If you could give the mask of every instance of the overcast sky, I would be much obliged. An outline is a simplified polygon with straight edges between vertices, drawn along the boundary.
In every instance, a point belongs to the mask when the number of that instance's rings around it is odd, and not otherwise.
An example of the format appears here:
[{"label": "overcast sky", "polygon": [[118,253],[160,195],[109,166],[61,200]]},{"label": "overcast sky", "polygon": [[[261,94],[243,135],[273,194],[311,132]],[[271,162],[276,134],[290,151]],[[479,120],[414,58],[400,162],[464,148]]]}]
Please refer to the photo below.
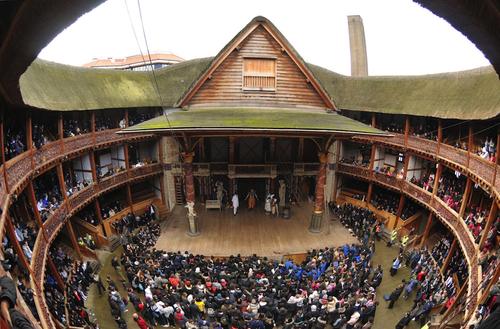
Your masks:
[{"label": "overcast sky", "polygon": [[[261,15],[270,19],[298,51],[306,61],[346,75],[350,75],[350,60],[347,21],[347,15],[361,15],[363,19],[367,44],[369,75],[396,75],[419,74],[464,70],[490,64],[470,41],[447,22],[409,0],[254,0],[250,1],[230,0],[183,0],[179,1],[157,0],[140,0],[145,32],[151,52],[171,52],[186,59],[213,56],[255,16]],[[80,65],[90,61],[94,58],[123,57],[140,53],[132,28],[133,24],[142,49],[145,53],[143,32],[140,22],[137,0],[109,0],[91,12],[83,16],[54,39],[40,54],[41,58],[73,65]],[[132,20],[128,16],[126,3],[129,8]]]}]

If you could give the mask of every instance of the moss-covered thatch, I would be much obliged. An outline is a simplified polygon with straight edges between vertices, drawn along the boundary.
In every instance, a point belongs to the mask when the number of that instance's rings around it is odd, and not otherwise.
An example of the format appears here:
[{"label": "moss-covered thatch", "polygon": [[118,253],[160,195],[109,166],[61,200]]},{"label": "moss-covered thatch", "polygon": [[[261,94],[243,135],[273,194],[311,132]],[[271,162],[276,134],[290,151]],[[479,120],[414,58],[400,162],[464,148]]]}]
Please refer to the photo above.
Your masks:
[{"label": "moss-covered thatch", "polygon": [[[487,119],[500,115],[500,81],[491,67],[459,72],[419,76],[355,77],[344,76],[314,65],[308,64],[311,71],[329,94],[338,108],[372,112],[464,119]],[[81,110],[115,108],[173,106],[205,70],[211,62],[212,57],[188,61],[155,71],[161,95],[161,103],[150,72],[138,72],[80,68],[39,60],[35,61],[21,78],[20,85],[24,101],[29,106],[52,110]]]},{"label": "moss-covered thatch", "polygon": [[37,59],[22,76],[20,80],[21,92],[25,103],[32,106],[45,109],[64,111],[69,110],[88,110],[93,109],[173,106],[185,91],[192,83],[206,68],[212,58],[203,58],[184,62],[155,71],[161,96],[161,100],[157,93],[152,72],[121,71],[106,69],[93,69],[69,66]]},{"label": "moss-covered thatch", "polygon": [[490,67],[486,67],[460,72],[415,76],[385,76],[351,77],[341,75],[315,65],[309,64],[310,69],[331,96],[340,109],[344,109],[383,113],[400,114],[456,119],[485,119],[495,117],[500,113],[500,81],[494,70]]},{"label": "moss-covered thatch", "polygon": [[254,130],[303,131],[337,133],[349,133],[383,135],[387,133],[335,113],[328,113],[322,110],[305,109],[237,108],[193,108],[187,111],[176,110],[168,114],[168,120],[164,115],[125,129],[125,132],[138,132],[180,130],[236,130],[247,129]]}]

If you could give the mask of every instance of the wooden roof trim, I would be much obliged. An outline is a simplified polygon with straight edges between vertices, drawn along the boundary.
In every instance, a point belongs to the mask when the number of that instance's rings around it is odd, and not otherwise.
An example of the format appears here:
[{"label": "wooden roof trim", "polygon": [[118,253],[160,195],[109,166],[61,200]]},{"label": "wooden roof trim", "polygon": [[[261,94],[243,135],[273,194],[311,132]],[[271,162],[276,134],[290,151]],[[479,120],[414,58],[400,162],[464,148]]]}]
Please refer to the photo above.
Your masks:
[{"label": "wooden roof trim", "polygon": [[209,67],[201,76],[197,81],[176,104],[177,107],[184,107],[191,99],[206,81],[211,77],[213,73],[224,61],[257,27],[262,26],[274,39],[288,55],[306,77],[308,81],[319,95],[325,104],[327,108],[337,111],[337,108],[332,100],[312,73],[305,64],[303,60],[297,56],[296,52],[285,38],[271,22],[267,19],[259,16],[253,19],[235,39],[213,60]]},{"label": "wooden roof trim", "polygon": [[236,48],[243,40],[247,37],[259,26],[259,22],[255,21],[252,25],[248,26],[245,32],[241,34],[238,38],[233,41],[231,45],[215,58],[214,59],[207,70],[203,73],[197,81],[179,101],[176,105],[178,107],[184,107],[191,99],[201,87],[207,79],[211,77],[213,73],[222,63]]}]

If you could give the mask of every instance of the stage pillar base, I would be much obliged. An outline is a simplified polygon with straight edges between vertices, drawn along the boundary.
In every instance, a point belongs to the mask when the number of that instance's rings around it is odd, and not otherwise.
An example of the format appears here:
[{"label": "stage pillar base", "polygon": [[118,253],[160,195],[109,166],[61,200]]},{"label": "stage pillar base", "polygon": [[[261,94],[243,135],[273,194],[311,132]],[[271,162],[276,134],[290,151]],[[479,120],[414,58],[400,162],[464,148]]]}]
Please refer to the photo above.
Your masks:
[{"label": "stage pillar base", "polygon": [[199,227],[198,222],[198,217],[197,215],[193,215],[189,214],[187,215],[188,219],[189,226],[187,234],[192,237],[200,235]]},{"label": "stage pillar base", "polygon": [[322,224],[323,216],[323,212],[318,212],[314,211],[311,217],[311,223],[310,221],[309,231],[312,233],[320,233]]}]

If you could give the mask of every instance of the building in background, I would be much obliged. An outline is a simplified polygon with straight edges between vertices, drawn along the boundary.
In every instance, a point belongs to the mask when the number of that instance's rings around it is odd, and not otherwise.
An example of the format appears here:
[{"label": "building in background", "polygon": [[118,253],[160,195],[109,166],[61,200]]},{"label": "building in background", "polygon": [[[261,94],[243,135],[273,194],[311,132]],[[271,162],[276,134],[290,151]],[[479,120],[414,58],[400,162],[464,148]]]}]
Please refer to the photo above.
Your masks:
[{"label": "building in background", "polygon": [[143,55],[135,55],[122,58],[111,58],[100,59],[96,58],[90,62],[82,65],[83,67],[98,68],[122,70],[145,71],[150,67],[155,70],[168,66],[182,62],[184,59],[174,54],[168,53],[158,53],[156,54],[150,54],[151,60],[147,54]]}]

